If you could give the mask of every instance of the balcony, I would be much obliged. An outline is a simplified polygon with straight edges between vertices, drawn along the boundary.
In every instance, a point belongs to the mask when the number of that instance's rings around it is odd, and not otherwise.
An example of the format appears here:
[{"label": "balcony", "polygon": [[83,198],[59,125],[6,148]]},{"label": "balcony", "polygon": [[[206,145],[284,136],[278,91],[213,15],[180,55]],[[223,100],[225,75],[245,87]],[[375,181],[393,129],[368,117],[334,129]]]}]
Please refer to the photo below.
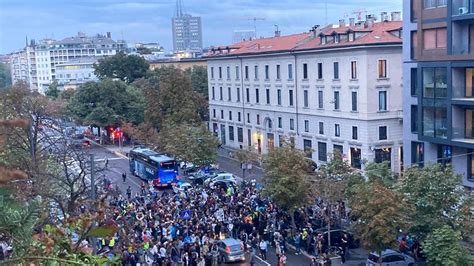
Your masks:
[{"label": "balcony", "polygon": [[456,128],[452,128],[452,141],[457,142],[459,142],[469,144],[474,144],[474,132],[473,128],[465,128],[460,127]]},{"label": "balcony", "polygon": [[474,12],[474,0],[452,0],[452,16],[455,17],[460,17],[468,15],[472,15]]}]

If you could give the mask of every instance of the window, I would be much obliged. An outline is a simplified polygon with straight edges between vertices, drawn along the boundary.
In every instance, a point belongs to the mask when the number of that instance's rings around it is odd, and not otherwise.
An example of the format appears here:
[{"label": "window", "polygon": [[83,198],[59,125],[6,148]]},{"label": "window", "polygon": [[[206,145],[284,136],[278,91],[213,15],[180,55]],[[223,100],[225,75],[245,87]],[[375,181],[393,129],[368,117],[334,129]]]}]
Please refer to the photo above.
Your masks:
[{"label": "window", "polygon": [[255,95],[256,103],[259,103],[259,89],[257,89],[259,88],[255,89]]},{"label": "window", "polygon": [[245,79],[248,80],[249,78],[249,70],[248,66],[245,66],[244,75],[245,73]]},{"label": "window", "polygon": [[318,125],[319,129],[319,133],[320,135],[324,135],[324,123],[323,122],[319,122],[319,127]]},{"label": "window", "polygon": [[321,161],[326,162],[327,160],[327,144],[323,142],[318,142],[318,160]]},{"label": "window", "polygon": [[304,120],[304,122],[305,132],[309,132],[309,120]]},{"label": "window", "polygon": [[225,111],[221,110],[221,119],[224,119],[224,112]]},{"label": "window", "polygon": [[417,68],[411,68],[410,73],[410,74],[411,96],[417,96],[417,77]]},{"label": "window", "polygon": [[232,95],[231,91],[231,87],[228,87],[228,101],[231,101],[232,100],[231,93]]},{"label": "window", "polygon": [[434,49],[442,49],[447,47],[447,29],[445,28],[439,28],[435,29],[427,29],[423,30],[423,49],[427,50]]},{"label": "window", "polygon": [[231,79],[230,72],[230,68],[231,67],[227,66],[226,71],[227,79],[230,80]]},{"label": "window", "polygon": [[413,164],[417,164],[421,167],[425,166],[424,165],[424,144],[421,142],[412,142],[411,145],[411,163]]},{"label": "window", "polygon": [[259,125],[260,125],[260,116],[258,113],[256,116],[256,124]]},{"label": "window", "polygon": [[323,65],[320,61],[317,65],[318,65],[317,74],[318,81],[319,80],[323,79]]},{"label": "window", "polygon": [[238,142],[243,142],[243,128],[239,127],[237,128],[238,138]]},{"label": "window", "polygon": [[241,122],[241,112],[238,112],[238,122]]},{"label": "window", "polygon": [[211,79],[214,79],[214,67],[211,67]]},{"label": "window", "polygon": [[265,65],[265,80],[268,80],[269,78],[269,65]]},{"label": "window", "polygon": [[222,79],[222,67],[220,67],[218,68],[219,72],[219,79]]},{"label": "window", "polygon": [[215,87],[212,87],[212,100],[215,100]]},{"label": "window", "polygon": [[375,157],[374,161],[377,163],[381,163],[385,161],[389,162],[388,166],[391,167],[391,148],[383,148],[381,149],[375,149]]},{"label": "window", "polygon": [[229,120],[232,121],[232,111],[229,111]]},{"label": "window", "polygon": [[336,153],[337,152],[342,155],[343,153],[343,145],[334,144],[333,147],[333,153]]},{"label": "window", "polygon": [[340,137],[340,125],[339,124],[335,124],[335,135],[336,137]]},{"label": "window", "polygon": [[277,104],[280,105],[282,104],[281,99],[281,89],[278,89],[277,92]]},{"label": "window", "polygon": [[309,64],[305,63],[303,65],[303,79],[308,79],[308,65]]},{"label": "window", "polygon": [[357,126],[353,126],[352,129],[352,138],[353,140],[357,140],[358,138],[358,128]]},{"label": "window", "polygon": [[252,143],[251,135],[251,131],[249,128],[247,131],[247,138],[248,146],[250,147]]},{"label": "window", "polygon": [[240,70],[239,66],[236,66],[236,80],[239,80],[240,78]]},{"label": "window", "polygon": [[451,163],[452,155],[452,147],[447,145],[438,145],[438,152],[437,150],[438,158],[438,163],[440,163],[444,165]]},{"label": "window", "polygon": [[278,117],[278,128],[282,128],[282,117]]},{"label": "window", "polygon": [[423,98],[446,98],[447,94],[447,68],[423,68],[422,76],[423,86]]},{"label": "window", "polygon": [[379,129],[379,140],[387,140],[387,127],[385,126],[380,126]]},{"label": "window", "polygon": [[249,88],[246,88],[246,102],[249,103],[250,101],[250,93]]},{"label": "window", "polygon": [[230,141],[234,141],[234,127],[232,126],[230,126],[228,127],[229,131],[229,139]]},{"label": "window", "polygon": [[240,88],[236,88],[236,97],[237,95],[236,99],[238,99],[235,101],[240,102]]},{"label": "window", "polygon": [[387,78],[387,60],[378,60],[378,78]]},{"label": "window", "polygon": [[351,61],[351,79],[357,79],[357,62],[355,61]]},{"label": "window", "polygon": [[308,90],[304,90],[304,95],[303,93],[304,99],[304,107],[308,108],[307,107],[309,106],[308,95]]},{"label": "window", "polygon": [[290,130],[294,130],[294,119],[290,119]]},{"label": "window", "polygon": [[248,114],[247,112],[247,123],[251,123],[250,116],[249,112]]},{"label": "window", "polygon": [[288,79],[291,80],[293,79],[293,71],[292,64],[288,64]]},{"label": "window", "polygon": [[216,111],[217,110],[213,109],[213,117],[216,118]]},{"label": "window", "polygon": [[351,96],[352,94],[352,106],[351,110],[354,112],[357,112],[358,111],[357,102],[357,93],[356,91],[352,91]]},{"label": "window", "polygon": [[289,90],[289,106],[293,106],[293,90]]},{"label": "window", "polygon": [[447,0],[424,0],[423,3],[423,5],[424,9],[440,7],[448,5],[447,4]]},{"label": "window", "polygon": [[281,79],[280,65],[276,65],[276,79],[279,80]]},{"label": "window", "polygon": [[413,59],[417,59],[418,40],[418,32],[416,31],[412,31],[411,34],[410,39],[411,37],[411,45],[410,58]]},{"label": "window", "polygon": [[318,107],[319,109],[323,109],[324,105],[323,104],[323,92],[324,91],[320,90],[318,92]]},{"label": "window", "polygon": [[312,158],[312,141],[308,139],[304,139],[303,142],[303,146],[304,150],[303,148],[305,154],[307,158]]},{"label": "window", "polygon": [[219,97],[222,102],[223,98],[223,88],[221,87],[219,88],[220,96],[221,97]]},{"label": "window", "polygon": [[255,65],[254,68],[254,79],[257,80],[258,80],[258,65]]},{"label": "window", "polygon": [[339,91],[334,91],[334,110],[340,110],[339,99]]},{"label": "window", "polygon": [[268,87],[266,90],[266,103],[269,104],[270,104],[270,90]]},{"label": "window", "polygon": [[418,131],[418,106],[416,105],[411,105],[411,116],[410,114],[411,122],[411,132],[413,133],[417,133]]},{"label": "window", "polygon": [[379,98],[379,111],[387,111],[387,92],[385,91],[379,91],[378,100]]},{"label": "window", "polygon": [[334,74],[333,79],[338,80],[339,78],[339,66],[338,62],[334,62],[333,66],[334,70]]},{"label": "window", "polygon": [[[423,106],[422,113],[422,118],[423,134],[424,136],[442,138],[447,138],[447,108],[445,107]],[[469,120],[468,123],[471,121],[473,120]]]}]

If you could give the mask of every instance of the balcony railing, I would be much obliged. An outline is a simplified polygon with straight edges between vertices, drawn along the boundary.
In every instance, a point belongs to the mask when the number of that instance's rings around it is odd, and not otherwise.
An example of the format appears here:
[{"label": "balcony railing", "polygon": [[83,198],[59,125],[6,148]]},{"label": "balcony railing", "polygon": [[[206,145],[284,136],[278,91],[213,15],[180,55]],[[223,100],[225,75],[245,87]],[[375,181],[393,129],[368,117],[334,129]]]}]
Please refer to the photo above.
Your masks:
[{"label": "balcony railing", "polygon": [[460,16],[474,13],[473,8],[474,10],[474,0],[452,0],[452,15],[455,16]]},{"label": "balcony railing", "polygon": [[453,128],[452,129],[452,139],[455,141],[470,143],[473,143],[474,145],[474,129],[472,128],[455,127]]},{"label": "balcony railing", "polygon": [[[474,88],[468,89],[467,90],[465,86],[461,86],[457,87],[453,86],[452,89],[452,98],[454,99],[458,99],[469,100],[474,101]],[[470,91],[471,93],[468,92]]]}]

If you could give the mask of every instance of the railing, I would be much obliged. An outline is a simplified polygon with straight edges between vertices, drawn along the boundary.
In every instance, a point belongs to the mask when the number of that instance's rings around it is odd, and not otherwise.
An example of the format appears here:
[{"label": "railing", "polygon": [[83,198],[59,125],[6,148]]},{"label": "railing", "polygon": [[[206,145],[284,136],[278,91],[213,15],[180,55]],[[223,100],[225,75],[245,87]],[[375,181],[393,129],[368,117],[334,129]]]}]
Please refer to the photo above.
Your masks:
[{"label": "railing", "polygon": [[453,128],[452,129],[452,138],[455,139],[472,139],[473,143],[474,141],[474,128],[471,128],[455,127]]},{"label": "railing", "polygon": [[[451,90],[452,90],[452,98],[465,98],[474,100],[474,88],[467,88],[464,86],[453,86]],[[466,95],[469,91],[471,95]]]}]

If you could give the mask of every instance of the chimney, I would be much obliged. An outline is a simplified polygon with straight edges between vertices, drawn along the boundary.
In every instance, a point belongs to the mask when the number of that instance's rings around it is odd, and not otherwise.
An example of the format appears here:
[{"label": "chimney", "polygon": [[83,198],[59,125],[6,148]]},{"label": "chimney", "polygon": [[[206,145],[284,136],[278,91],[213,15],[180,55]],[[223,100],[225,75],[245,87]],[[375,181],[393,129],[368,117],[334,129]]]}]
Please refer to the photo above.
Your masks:
[{"label": "chimney", "polygon": [[317,37],[319,32],[320,32],[319,29],[320,25],[316,25],[312,27],[310,31],[312,33],[312,37],[315,38]]},{"label": "chimney", "polygon": [[395,12],[391,12],[391,21],[401,21],[401,12],[397,12],[399,11]]},{"label": "chimney", "polygon": [[345,27],[345,20],[344,19],[340,19],[339,22],[339,27]]},{"label": "chimney", "polygon": [[387,12],[381,12],[381,14],[380,21],[383,22],[387,22],[389,20],[388,17]]},{"label": "chimney", "polygon": [[106,35],[106,37],[110,39],[111,37],[111,32],[107,32]]},{"label": "chimney", "polygon": [[355,18],[349,18],[349,23],[350,27],[354,27],[355,25]]},{"label": "chimney", "polygon": [[375,21],[375,16],[371,14],[372,15],[368,15],[366,16],[365,27],[367,28],[371,28],[373,25]]},{"label": "chimney", "polygon": [[274,37],[280,37],[281,35],[281,31],[277,30],[274,32]]}]

